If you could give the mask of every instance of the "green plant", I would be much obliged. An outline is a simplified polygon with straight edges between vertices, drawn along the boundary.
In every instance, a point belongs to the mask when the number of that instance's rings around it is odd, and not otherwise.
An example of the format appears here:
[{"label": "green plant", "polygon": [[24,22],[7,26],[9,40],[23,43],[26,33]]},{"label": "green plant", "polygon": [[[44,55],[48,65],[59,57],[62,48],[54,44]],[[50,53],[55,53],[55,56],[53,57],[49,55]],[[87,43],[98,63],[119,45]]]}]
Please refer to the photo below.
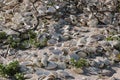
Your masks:
[{"label": "green plant", "polygon": [[120,41],[120,37],[118,36],[110,36],[106,38],[107,41],[111,41],[116,40]]},{"label": "green plant", "polygon": [[6,33],[2,31],[1,33],[0,31],[0,39],[6,39],[7,38],[7,34]]},{"label": "green plant", "polygon": [[75,59],[71,59],[71,65],[77,68],[81,68],[88,65],[88,63],[86,59],[81,58],[81,60],[80,58],[77,62]]},{"label": "green plant", "polygon": [[25,40],[21,42],[19,46],[20,49],[26,49],[30,47],[30,45],[29,40]]},{"label": "green plant", "polygon": [[7,65],[0,64],[0,75],[3,77],[13,77],[17,80],[24,80],[23,74],[21,73],[20,72],[19,62],[18,61],[15,61],[11,62]]},{"label": "green plant", "polygon": [[20,42],[20,38],[19,37],[15,38],[14,37],[10,35],[9,37],[8,35],[7,42],[9,45],[10,43],[10,47],[15,48],[17,48],[18,47]]},{"label": "green plant", "polygon": [[21,73],[16,73],[15,75],[15,79],[18,80],[24,80],[24,75]]},{"label": "green plant", "polygon": [[29,30],[28,32],[30,39],[34,39],[38,36],[37,35],[33,30]]}]

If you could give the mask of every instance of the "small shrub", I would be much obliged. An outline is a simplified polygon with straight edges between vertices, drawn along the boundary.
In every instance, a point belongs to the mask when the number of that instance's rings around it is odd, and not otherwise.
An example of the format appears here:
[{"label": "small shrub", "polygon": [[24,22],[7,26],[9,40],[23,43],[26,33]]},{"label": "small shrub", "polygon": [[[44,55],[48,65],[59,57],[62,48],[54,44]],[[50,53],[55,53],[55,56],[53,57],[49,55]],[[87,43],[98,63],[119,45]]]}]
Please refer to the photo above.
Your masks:
[{"label": "small shrub", "polygon": [[111,41],[116,40],[120,41],[120,37],[118,36],[110,36],[106,38],[107,41]]},{"label": "small shrub", "polygon": [[71,62],[72,66],[76,67],[77,68],[81,68],[88,65],[88,63],[86,59],[81,59],[83,58],[80,59],[77,61],[73,59],[71,59]]},{"label": "small shrub", "polygon": [[7,65],[0,64],[0,75],[3,77],[13,77],[17,80],[24,80],[23,74],[21,73],[20,72],[19,62],[18,61],[15,61],[11,62]]},{"label": "small shrub", "polygon": [[8,44],[10,44],[10,47],[15,48],[17,48],[18,47],[20,42],[20,38],[16,37],[18,38],[14,38],[13,36],[8,36],[7,41]]},{"label": "small shrub", "polygon": [[16,73],[15,75],[15,79],[18,80],[25,80],[24,77],[25,76],[21,73]]},{"label": "small shrub", "polygon": [[7,34],[6,33],[2,31],[1,33],[0,31],[0,39],[6,39],[7,38]]}]

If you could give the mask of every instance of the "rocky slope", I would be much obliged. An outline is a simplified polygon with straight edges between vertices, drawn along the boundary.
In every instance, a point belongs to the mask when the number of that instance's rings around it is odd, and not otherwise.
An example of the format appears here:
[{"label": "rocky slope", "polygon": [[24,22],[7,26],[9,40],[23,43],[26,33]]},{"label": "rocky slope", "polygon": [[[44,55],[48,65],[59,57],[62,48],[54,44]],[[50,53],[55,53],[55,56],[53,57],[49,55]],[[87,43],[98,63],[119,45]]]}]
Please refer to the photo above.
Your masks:
[{"label": "rocky slope", "polygon": [[[103,1],[99,0],[75,0],[71,1],[57,0],[43,0],[45,1],[37,0],[0,0],[0,63],[4,65],[8,64],[12,61],[18,61],[19,63],[20,70],[24,75],[25,80],[120,80],[120,26],[120,22],[119,18],[120,18],[119,8],[120,4],[119,5],[120,0],[107,0]],[[15,80],[9,76],[5,78],[1,76],[0,80]]]}]

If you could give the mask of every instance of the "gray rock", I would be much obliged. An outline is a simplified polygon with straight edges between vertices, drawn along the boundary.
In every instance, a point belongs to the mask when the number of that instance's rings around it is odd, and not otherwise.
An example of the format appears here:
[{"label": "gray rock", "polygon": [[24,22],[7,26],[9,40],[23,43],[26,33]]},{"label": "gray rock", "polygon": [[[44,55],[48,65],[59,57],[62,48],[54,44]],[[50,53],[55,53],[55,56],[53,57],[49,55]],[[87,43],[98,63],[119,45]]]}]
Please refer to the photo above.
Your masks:
[{"label": "gray rock", "polygon": [[71,59],[79,60],[79,58],[80,58],[77,54],[73,53],[69,55]]},{"label": "gray rock", "polygon": [[[95,67],[90,67],[87,69],[88,73],[88,74],[97,75],[100,73],[100,69],[99,69]],[[87,72],[86,71],[86,73],[87,73]]]},{"label": "gray rock", "polygon": [[113,73],[115,73],[109,70],[103,69],[105,70],[102,70],[101,74],[104,76],[112,76]]},{"label": "gray rock", "polygon": [[91,38],[96,39],[98,41],[104,40],[105,38],[105,36],[101,34],[96,34],[98,35],[92,35]]},{"label": "gray rock", "polygon": [[61,70],[57,70],[56,72],[58,73],[58,77],[60,78],[64,77],[62,78],[70,77],[69,73],[65,72],[67,71]]},{"label": "gray rock", "polygon": [[106,66],[107,67],[111,65],[110,59],[109,61],[107,58],[100,57],[96,57],[96,59],[94,59],[95,63],[95,66],[100,68],[104,68]]},{"label": "gray rock", "polygon": [[87,54],[85,52],[79,51],[75,53],[81,58],[83,58],[87,57]]},{"label": "gray rock", "polygon": [[57,68],[62,69],[66,69],[67,66],[66,66],[65,62],[57,62],[57,66],[58,64]]},{"label": "gray rock", "polygon": [[48,40],[47,44],[49,45],[53,45],[57,43],[58,42],[54,39],[49,39],[51,40]]},{"label": "gray rock", "polygon": [[118,41],[113,45],[116,50],[120,51],[120,41]]},{"label": "gray rock", "polygon": [[49,56],[48,61],[58,61],[59,57],[58,55],[54,54],[53,54]]},{"label": "gray rock", "polygon": [[46,71],[42,69],[36,69],[36,72],[35,73],[39,76],[45,75],[49,75],[51,73],[48,71]]},{"label": "gray rock", "polygon": [[21,73],[22,72],[26,72],[28,69],[25,65],[21,65],[20,68]]},{"label": "gray rock", "polygon": [[49,7],[47,11],[45,12],[49,13],[53,13],[57,11],[56,10],[54,7]]},{"label": "gray rock", "polygon": [[49,62],[47,66],[46,65],[45,69],[52,70],[57,68],[57,64],[53,62]]},{"label": "gray rock", "polygon": [[58,49],[55,49],[51,51],[53,54],[58,54],[56,55],[62,54],[62,50]]}]

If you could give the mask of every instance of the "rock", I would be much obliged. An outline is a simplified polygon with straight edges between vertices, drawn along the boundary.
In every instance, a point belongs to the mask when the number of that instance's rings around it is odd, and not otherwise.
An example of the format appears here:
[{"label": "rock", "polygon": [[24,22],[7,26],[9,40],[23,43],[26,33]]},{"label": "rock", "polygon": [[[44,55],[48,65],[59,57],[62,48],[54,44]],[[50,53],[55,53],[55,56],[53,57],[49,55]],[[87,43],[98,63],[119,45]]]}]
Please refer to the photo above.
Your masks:
[{"label": "rock", "polygon": [[68,56],[70,56],[70,60],[71,59],[79,60],[80,56],[79,58],[78,54],[73,53]]},{"label": "rock", "polygon": [[49,13],[53,13],[57,11],[56,10],[54,7],[49,7],[47,11],[45,12]]},{"label": "rock", "polygon": [[23,18],[21,14],[17,12],[18,13],[15,13],[13,18],[12,19],[13,22],[19,25],[24,19]]},{"label": "rock", "polygon": [[63,48],[62,51],[63,51],[63,55],[66,55],[64,56],[68,55],[69,51],[67,48]]},{"label": "rock", "polygon": [[38,76],[49,75],[51,73],[48,71],[46,71],[42,69],[36,69],[36,72],[35,72]]},{"label": "rock", "polygon": [[87,39],[86,37],[83,37],[81,38],[77,41],[77,46],[82,46],[86,44],[87,42],[86,38]]},{"label": "rock", "polygon": [[47,45],[51,46],[56,44],[58,42],[54,39],[51,39],[47,41]]},{"label": "rock", "polygon": [[80,68],[72,68],[72,71],[78,74],[82,74],[84,71]]},{"label": "rock", "polygon": [[53,54],[49,56],[48,61],[58,61],[59,57],[57,54]]},{"label": "rock", "polygon": [[96,67],[103,68],[106,66],[107,67],[109,67],[111,64],[110,60],[109,60],[106,58],[100,57],[96,57],[96,59],[94,59],[95,63],[96,63]]},{"label": "rock", "polygon": [[0,63],[6,64],[8,61],[8,60],[0,55]]},{"label": "rock", "polygon": [[117,42],[113,44],[113,46],[116,50],[120,51],[120,41],[117,41]]},{"label": "rock", "polygon": [[92,46],[94,47],[87,46],[83,48],[83,51],[90,57],[94,57],[96,53],[96,47]]},{"label": "rock", "polygon": [[58,64],[57,68],[60,69],[66,69],[67,66],[66,66],[65,62],[57,62],[57,66]]},{"label": "rock", "polygon": [[109,70],[103,69],[105,70],[102,70],[101,74],[104,76],[112,76],[114,72],[113,72]]},{"label": "rock", "polygon": [[11,49],[8,50],[8,55],[11,56],[11,55],[15,55],[16,51],[17,50]]},{"label": "rock", "polygon": [[96,41],[101,41],[105,39],[105,36],[101,34],[93,34],[95,35],[91,35],[91,38],[98,40]]},{"label": "rock", "polygon": [[66,42],[64,42],[62,43],[62,47],[69,47],[70,45],[70,41]]},{"label": "rock", "polygon": [[49,62],[47,66],[46,65],[45,69],[52,70],[57,68],[57,64],[53,62]]},{"label": "rock", "polygon": [[87,24],[89,27],[97,27],[98,23],[98,20],[96,19],[90,19]]},{"label": "rock", "polygon": [[26,72],[28,69],[25,65],[21,65],[20,68],[21,73],[22,72]]},{"label": "rock", "polygon": [[55,49],[51,51],[52,53],[58,55],[63,53],[62,50],[58,49]]},{"label": "rock", "polygon": [[65,42],[66,41],[71,39],[71,35],[68,33],[64,33],[62,38]]},{"label": "rock", "polygon": [[79,51],[75,53],[81,58],[83,58],[87,57],[87,54],[85,52]]},{"label": "rock", "polygon": [[26,79],[31,79],[33,76],[33,74],[25,74],[24,77]]},{"label": "rock", "polygon": [[87,68],[87,73],[86,71],[87,74],[98,75],[100,73],[100,69],[99,69],[95,67],[91,67]]},{"label": "rock", "polygon": [[58,78],[64,78],[65,80],[66,77],[70,77],[69,73],[65,72],[67,71],[62,70],[58,70],[56,71],[58,75]]},{"label": "rock", "polygon": [[41,62],[43,65],[44,66],[46,67],[48,63],[48,57],[47,53],[44,53],[42,57]]},{"label": "rock", "polygon": [[23,61],[25,62],[21,62],[20,65],[29,66],[33,66],[33,63],[30,61]]},{"label": "rock", "polygon": [[36,58],[33,60],[33,62],[34,66],[41,67],[43,67],[43,64],[40,62],[42,61]]}]

